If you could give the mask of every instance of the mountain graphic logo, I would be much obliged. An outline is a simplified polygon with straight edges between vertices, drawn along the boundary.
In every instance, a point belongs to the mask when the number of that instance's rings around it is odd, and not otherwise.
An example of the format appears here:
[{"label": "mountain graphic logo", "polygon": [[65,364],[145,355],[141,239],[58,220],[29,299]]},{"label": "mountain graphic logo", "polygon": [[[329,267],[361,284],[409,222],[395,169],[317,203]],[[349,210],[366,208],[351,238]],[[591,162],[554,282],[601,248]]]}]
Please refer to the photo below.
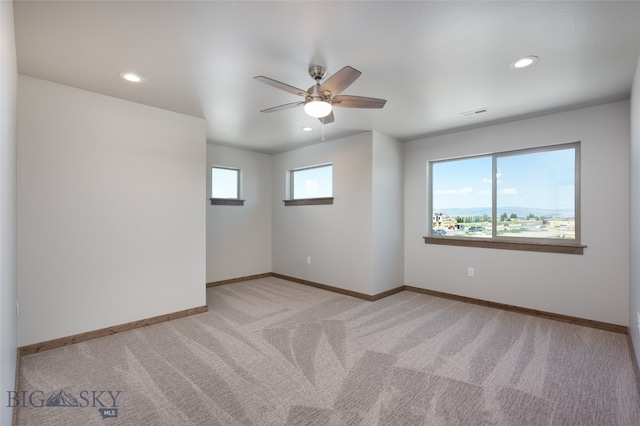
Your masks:
[{"label": "mountain graphic logo", "polygon": [[62,390],[60,390],[57,394],[51,395],[47,400],[45,404],[48,407],[64,407],[62,406],[71,407],[75,407],[79,406],[77,399],[73,396],[67,393]]}]

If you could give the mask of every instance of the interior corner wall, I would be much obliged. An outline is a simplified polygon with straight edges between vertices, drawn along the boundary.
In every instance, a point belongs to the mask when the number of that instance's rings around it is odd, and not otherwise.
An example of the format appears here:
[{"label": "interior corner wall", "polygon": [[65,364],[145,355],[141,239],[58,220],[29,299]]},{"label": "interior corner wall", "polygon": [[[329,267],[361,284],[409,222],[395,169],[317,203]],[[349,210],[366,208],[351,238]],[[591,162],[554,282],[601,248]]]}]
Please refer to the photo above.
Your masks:
[{"label": "interior corner wall", "polygon": [[403,143],[378,132],[373,132],[372,163],[372,254],[373,258],[372,287],[373,294],[378,294],[404,285],[404,150]]},{"label": "interior corner wall", "polygon": [[[0,1],[0,391],[3,396],[15,389],[17,346],[17,334],[16,301],[17,297],[16,244],[16,111],[17,71],[13,16],[13,3],[9,1]],[[12,420],[12,409],[3,402],[0,409],[0,425],[10,425]]]},{"label": "interior corner wall", "polygon": [[[629,101],[622,101],[603,105],[407,142],[405,148],[405,281],[407,285],[501,303],[621,325],[629,324],[629,154],[630,146]],[[582,243],[587,246],[583,255],[575,255],[433,245],[425,244],[423,238],[430,223],[427,213],[427,161],[570,142],[581,141],[581,203]],[[475,277],[467,277],[467,267],[475,267]]]},{"label": "interior corner wall", "polygon": [[[273,243],[273,272],[366,294],[372,294],[372,132],[366,132],[357,135],[273,155],[272,199],[273,219],[272,239]],[[333,163],[333,187],[334,205],[284,206],[283,200],[287,198],[286,178],[289,170],[327,163]],[[311,263],[307,263],[307,257],[311,258]]]},{"label": "interior corner wall", "polygon": [[18,345],[22,346],[206,305],[205,280],[205,192],[206,126],[204,120],[25,76],[18,76],[17,148],[18,176],[17,208],[18,216],[18,297],[20,304],[18,327]]},{"label": "interior corner wall", "polygon": [[640,224],[636,219],[640,216],[640,60],[635,74],[630,101],[631,105],[630,112],[631,127],[630,184],[630,217],[635,219],[630,221],[630,259],[635,260],[630,263],[629,321],[629,332],[633,343],[638,364],[640,363],[640,261]]},{"label": "interior corner wall", "polygon": [[[208,282],[212,282],[272,272],[271,257],[272,214],[271,205],[271,155],[215,145],[207,144],[207,184],[206,191],[207,205],[206,209],[207,259],[206,274]],[[223,166],[241,169],[241,198],[246,201],[243,206],[211,205],[208,199],[211,197],[211,166]]]}]

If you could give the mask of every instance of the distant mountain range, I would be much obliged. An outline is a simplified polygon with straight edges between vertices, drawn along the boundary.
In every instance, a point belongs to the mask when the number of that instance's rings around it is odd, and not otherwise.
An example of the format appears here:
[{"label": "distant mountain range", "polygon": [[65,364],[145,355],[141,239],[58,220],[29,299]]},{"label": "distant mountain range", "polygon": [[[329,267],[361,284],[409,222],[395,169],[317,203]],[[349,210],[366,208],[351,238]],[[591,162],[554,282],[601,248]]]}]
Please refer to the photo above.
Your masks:
[{"label": "distant mountain range", "polygon": [[[530,208],[514,206],[498,208],[498,217],[505,213],[510,216],[510,215],[515,213],[520,218],[525,218],[529,215],[532,214],[538,217],[559,218],[573,218],[575,215],[573,209],[552,209]],[[434,213],[443,212],[453,217],[478,216],[482,216],[484,215],[491,216],[491,207],[479,207],[477,208],[446,208],[435,210]]]}]

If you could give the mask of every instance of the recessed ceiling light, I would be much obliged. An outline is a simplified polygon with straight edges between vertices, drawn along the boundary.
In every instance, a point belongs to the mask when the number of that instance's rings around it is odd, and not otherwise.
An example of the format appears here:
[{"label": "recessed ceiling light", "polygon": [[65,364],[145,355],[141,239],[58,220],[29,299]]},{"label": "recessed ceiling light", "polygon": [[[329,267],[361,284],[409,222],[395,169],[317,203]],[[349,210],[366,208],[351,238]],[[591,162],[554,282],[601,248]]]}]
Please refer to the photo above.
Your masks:
[{"label": "recessed ceiling light", "polygon": [[539,59],[537,56],[529,55],[531,56],[526,56],[519,58],[515,60],[510,64],[510,68],[515,69],[519,69],[528,67],[536,63]]},{"label": "recessed ceiling light", "polygon": [[134,73],[127,72],[123,72],[118,75],[122,78],[127,81],[135,83],[139,83],[143,81],[144,79],[140,76]]},{"label": "recessed ceiling light", "polygon": [[304,126],[306,127],[302,127],[302,130],[306,132],[312,132],[313,130],[313,128],[309,126]]}]

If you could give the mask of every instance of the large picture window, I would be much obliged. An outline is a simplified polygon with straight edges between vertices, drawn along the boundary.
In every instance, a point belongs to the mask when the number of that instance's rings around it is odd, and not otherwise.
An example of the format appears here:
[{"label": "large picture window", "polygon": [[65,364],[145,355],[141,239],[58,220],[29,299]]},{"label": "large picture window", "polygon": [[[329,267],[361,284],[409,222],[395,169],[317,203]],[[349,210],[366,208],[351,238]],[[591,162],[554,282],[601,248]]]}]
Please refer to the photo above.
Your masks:
[{"label": "large picture window", "polygon": [[580,244],[579,193],[580,147],[579,142],[531,149],[429,162],[430,188],[430,237],[536,243],[553,244]]}]

